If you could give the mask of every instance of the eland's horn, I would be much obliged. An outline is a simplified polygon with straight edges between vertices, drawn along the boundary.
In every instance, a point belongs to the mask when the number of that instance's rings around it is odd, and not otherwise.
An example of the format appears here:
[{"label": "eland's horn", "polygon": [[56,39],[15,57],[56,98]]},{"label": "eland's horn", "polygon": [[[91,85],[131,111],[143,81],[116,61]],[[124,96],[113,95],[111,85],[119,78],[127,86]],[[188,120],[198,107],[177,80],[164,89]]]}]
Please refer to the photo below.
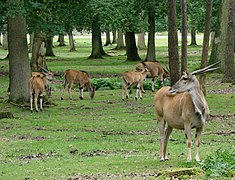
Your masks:
[{"label": "eland's horn", "polygon": [[212,68],[213,67],[221,63],[219,60],[218,62],[217,62],[206,67],[205,68],[194,71],[191,73],[193,75],[200,74],[215,70],[219,68],[220,67]]},{"label": "eland's horn", "polygon": [[39,66],[44,72],[48,73],[49,71],[44,68],[43,67],[39,65]]}]

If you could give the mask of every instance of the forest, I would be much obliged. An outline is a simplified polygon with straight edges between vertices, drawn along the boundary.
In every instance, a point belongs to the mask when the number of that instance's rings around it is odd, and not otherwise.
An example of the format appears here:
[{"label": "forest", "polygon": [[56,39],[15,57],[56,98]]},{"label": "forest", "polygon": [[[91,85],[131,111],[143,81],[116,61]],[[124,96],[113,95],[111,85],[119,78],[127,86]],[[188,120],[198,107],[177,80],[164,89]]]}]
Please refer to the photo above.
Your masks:
[{"label": "forest", "polygon": [[[234,131],[235,109],[235,69],[234,65],[235,41],[235,2],[231,0],[180,0],[158,0],[123,0],[119,1],[109,0],[82,0],[69,2],[52,0],[5,0],[0,2],[0,110],[0,179],[222,179],[230,179],[235,177]],[[174,103],[177,97],[181,100]],[[165,88],[165,95],[161,94]]]}]

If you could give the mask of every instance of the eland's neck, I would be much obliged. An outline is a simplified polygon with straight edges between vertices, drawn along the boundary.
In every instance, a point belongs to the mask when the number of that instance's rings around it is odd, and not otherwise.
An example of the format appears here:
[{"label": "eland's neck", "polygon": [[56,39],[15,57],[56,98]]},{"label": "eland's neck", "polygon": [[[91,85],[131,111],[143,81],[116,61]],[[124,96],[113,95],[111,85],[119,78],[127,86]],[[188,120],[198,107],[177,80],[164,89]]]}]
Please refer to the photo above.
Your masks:
[{"label": "eland's neck", "polygon": [[200,115],[201,116],[201,120],[204,121],[205,121],[206,117],[209,113],[209,109],[203,93],[200,88],[201,87],[197,87],[190,89],[189,92],[191,95],[192,99],[195,109],[195,113]]}]

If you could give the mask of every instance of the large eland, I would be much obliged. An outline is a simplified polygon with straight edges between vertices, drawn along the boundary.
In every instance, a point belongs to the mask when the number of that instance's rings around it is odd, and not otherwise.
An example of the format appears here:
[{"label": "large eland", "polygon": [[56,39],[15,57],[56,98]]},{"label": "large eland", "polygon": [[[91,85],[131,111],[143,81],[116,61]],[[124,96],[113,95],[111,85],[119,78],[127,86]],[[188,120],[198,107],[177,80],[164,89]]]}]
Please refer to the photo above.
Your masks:
[{"label": "large eland", "polygon": [[200,161],[199,155],[200,137],[206,120],[209,114],[209,108],[203,93],[199,82],[195,75],[208,72],[218,68],[212,68],[219,63],[215,63],[207,67],[193,72],[189,74],[185,72],[180,79],[171,87],[167,86],[163,87],[156,93],[155,98],[155,110],[158,118],[160,135],[160,160],[163,161],[168,159],[166,152],[168,140],[173,128],[177,129],[184,130],[187,142],[188,152],[187,160],[190,161],[192,160],[191,155],[191,148],[192,142],[191,129],[196,128],[195,142],[196,146],[196,155],[195,157],[196,161]]}]

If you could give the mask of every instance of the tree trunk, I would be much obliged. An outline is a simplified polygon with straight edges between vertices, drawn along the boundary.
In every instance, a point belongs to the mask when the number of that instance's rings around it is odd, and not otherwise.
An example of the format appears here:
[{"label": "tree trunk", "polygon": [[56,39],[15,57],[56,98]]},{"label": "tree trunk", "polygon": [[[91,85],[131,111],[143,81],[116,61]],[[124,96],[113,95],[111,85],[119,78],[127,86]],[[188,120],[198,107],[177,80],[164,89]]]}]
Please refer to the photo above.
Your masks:
[{"label": "tree trunk", "polygon": [[[48,69],[47,68],[46,66],[45,68],[46,63],[45,62],[45,58],[43,60],[41,56],[40,58],[38,52],[39,52],[42,44],[45,40],[45,38],[43,34],[44,33],[40,33],[36,32],[34,34],[33,43],[32,52],[31,63],[31,67],[32,71],[38,71],[42,70],[37,66],[40,65],[44,64],[44,68]],[[44,63],[41,62],[44,60]],[[37,62],[41,61],[40,62],[40,63]],[[45,53],[44,56],[45,57]]]},{"label": "tree trunk", "polygon": [[31,33],[30,36],[30,41],[29,48],[29,52],[32,53],[33,45],[34,33]]},{"label": "tree trunk", "polygon": [[234,81],[234,70],[235,72],[234,65],[234,36],[233,27],[235,24],[235,22],[233,22],[233,16],[235,5],[235,4],[234,0],[228,0],[228,17],[227,32],[225,32],[225,48],[224,57],[225,55],[224,62],[225,68],[223,77],[222,82],[227,83],[235,82]]},{"label": "tree trunk", "polygon": [[106,54],[103,49],[101,36],[101,32],[100,28],[99,19],[97,15],[93,20],[92,25],[92,51],[90,56],[88,57],[91,58],[95,59],[100,58],[102,58],[103,55],[107,55]]},{"label": "tree trunk", "polygon": [[233,38],[234,36],[231,34],[230,29],[232,25],[231,24],[230,14],[234,5],[231,5],[231,3],[234,3],[233,0],[222,0],[220,6],[219,5],[218,21],[216,30],[215,34],[215,38],[213,44],[210,60],[209,62],[212,63],[219,61],[221,61],[221,65],[222,71],[224,75],[222,82],[231,82],[234,75],[233,73],[234,73],[232,69],[234,69],[234,59],[232,59],[232,55],[229,48],[233,48],[234,41]]},{"label": "tree trunk", "polygon": [[117,50],[121,50],[125,49],[124,41],[123,37],[123,33],[120,31],[118,31],[117,44],[117,46],[113,49]]},{"label": "tree trunk", "polygon": [[[203,41],[203,45],[201,61],[201,68],[205,68],[207,66],[208,58],[209,44],[210,30],[211,20],[212,6],[213,0],[207,0],[206,10],[205,25],[204,36]],[[200,82],[204,95],[206,95],[205,83],[206,77],[205,73],[204,73],[200,75]]]},{"label": "tree trunk", "polygon": [[187,72],[187,2],[186,0],[182,0],[181,2],[182,16],[182,40],[181,57],[181,74],[183,74],[183,72]]},{"label": "tree trunk", "polygon": [[222,1],[221,1],[218,6],[218,14],[216,27],[215,36],[213,40],[213,43],[210,57],[209,62],[209,64],[212,64],[216,62],[221,61],[222,52],[221,45],[222,45],[221,43],[222,33],[221,35],[222,31],[221,32],[222,24],[222,3],[223,5]]},{"label": "tree trunk", "polygon": [[8,37],[7,33],[8,35],[7,31],[5,31],[1,34],[3,34],[3,40],[2,45],[4,50],[8,50]]},{"label": "tree trunk", "polygon": [[58,39],[59,45],[57,46],[66,46],[65,43],[64,39],[64,35],[63,34],[59,34],[59,38]]},{"label": "tree trunk", "polygon": [[196,46],[197,45],[196,40],[196,29],[197,28],[193,27],[191,29],[191,42],[190,46]]},{"label": "tree trunk", "polygon": [[73,37],[72,31],[71,29],[68,33],[69,41],[70,48],[70,52],[76,51],[76,50]]},{"label": "tree trunk", "polygon": [[104,46],[107,46],[111,44],[110,33],[109,31],[106,31],[106,44],[105,42]]},{"label": "tree trunk", "polygon": [[113,32],[112,30],[113,38],[112,44],[116,44],[117,42],[117,33],[115,29]]},{"label": "tree trunk", "polygon": [[136,44],[135,35],[134,31],[130,32],[126,32],[125,36],[126,48],[127,57],[127,61],[140,61],[141,59],[138,54],[138,52]]},{"label": "tree trunk", "polygon": [[45,56],[55,56],[54,52],[53,51],[53,37],[48,36],[46,39],[46,52]]},{"label": "tree trunk", "polygon": [[[19,15],[17,15],[13,17],[8,17],[8,34],[9,56],[9,72],[10,70],[9,77],[10,81],[9,83],[10,93],[9,100],[13,102],[21,104],[21,103],[28,102],[29,98],[28,83],[28,81],[30,77],[30,67],[28,54],[27,39],[26,24],[26,20],[23,16],[18,14]],[[20,1],[18,0],[8,0],[7,2],[10,7],[11,2],[12,3],[17,3]]]},{"label": "tree trunk", "polygon": [[0,30],[0,46],[2,46],[2,35],[1,37],[2,33]]},{"label": "tree trunk", "polygon": [[177,29],[176,20],[176,0],[168,0],[168,47],[169,61],[170,75],[171,73],[170,79],[171,85],[175,84],[179,79],[180,78],[179,73],[179,62],[178,43]]},{"label": "tree trunk", "polygon": [[145,61],[156,61],[155,46],[155,0],[151,0],[148,14],[148,27],[149,31],[148,36],[148,42],[147,53]]},{"label": "tree trunk", "polygon": [[138,49],[146,49],[145,38],[145,32],[141,32],[143,33],[138,34],[138,38],[137,45]]}]

